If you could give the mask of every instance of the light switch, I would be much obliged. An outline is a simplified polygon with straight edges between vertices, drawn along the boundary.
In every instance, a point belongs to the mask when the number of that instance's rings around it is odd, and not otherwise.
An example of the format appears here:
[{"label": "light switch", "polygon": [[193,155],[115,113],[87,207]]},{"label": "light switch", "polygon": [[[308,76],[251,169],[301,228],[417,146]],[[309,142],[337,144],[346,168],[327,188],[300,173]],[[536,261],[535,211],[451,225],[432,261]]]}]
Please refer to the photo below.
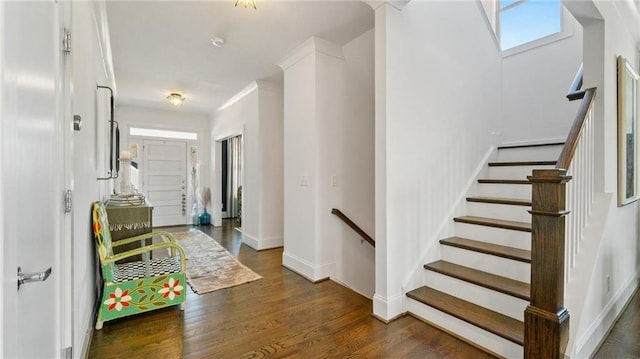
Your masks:
[{"label": "light switch", "polygon": [[331,186],[334,187],[338,187],[339,185],[339,181],[338,176],[334,175],[332,176],[331,177]]},{"label": "light switch", "polygon": [[300,176],[299,179],[299,185],[302,186],[309,186],[309,177],[307,176]]}]

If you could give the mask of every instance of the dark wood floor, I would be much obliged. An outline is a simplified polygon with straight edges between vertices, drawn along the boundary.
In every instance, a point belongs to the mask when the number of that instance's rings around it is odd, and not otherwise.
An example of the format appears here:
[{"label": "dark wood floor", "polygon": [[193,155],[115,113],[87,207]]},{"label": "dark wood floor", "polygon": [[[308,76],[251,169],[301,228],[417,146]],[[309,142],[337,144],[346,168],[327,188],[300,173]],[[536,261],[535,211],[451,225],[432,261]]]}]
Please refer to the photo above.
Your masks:
[{"label": "dark wood floor", "polygon": [[[258,252],[241,244],[240,235],[230,221],[221,227],[204,226],[199,228],[212,236],[243,263],[264,277],[259,281],[203,295],[197,295],[189,290],[186,309],[183,313],[176,307],[168,308],[105,323],[103,330],[94,332],[88,358],[262,358],[266,357],[321,358],[490,358],[493,357],[441,331],[410,316],[406,316],[386,325],[372,317],[372,301],[330,281],[313,284],[281,266],[282,248]],[[640,358],[640,295],[638,291],[594,357],[598,359],[621,358]],[[181,226],[162,229],[172,231],[183,231],[191,227]]]},{"label": "dark wood floor", "polygon": [[607,359],[611,358],[622,359],[640,358],[640,292],[636,291],[626,308],[599,349],[593,357],[595,359]]},{"label": "dark wood floor", "polygon": [[[198,296],[189,290],[186,309],[183,313],[176,307],[168,308],[105,323],[103,330],[94,332],[88,358],[262,358],[266,357],[317,358],[490,358],[493,357],[441,331],[410,316],[406,316],[386,325],[372,317],[372,301],[330,281],[313,284],[281,266],[282,248],[258,252],[241,244],[239,233],[228,222],[226,226],[214,228],[206,226],[200,228],[211,235],[243,263],[264,277],[259,281]],[[173,231],[185,230],[190,227],[171,227],[166,229]]]}]

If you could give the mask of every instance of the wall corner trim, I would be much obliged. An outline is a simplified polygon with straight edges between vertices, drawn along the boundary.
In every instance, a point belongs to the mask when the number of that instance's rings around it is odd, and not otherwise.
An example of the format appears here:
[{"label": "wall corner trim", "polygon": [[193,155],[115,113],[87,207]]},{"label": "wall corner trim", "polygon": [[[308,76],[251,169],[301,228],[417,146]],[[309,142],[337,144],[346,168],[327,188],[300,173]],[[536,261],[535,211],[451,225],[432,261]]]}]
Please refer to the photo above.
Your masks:
[{"label": "wall corner trim", "polygon": [[297,47],[290,53],[278,62],[278,66],[284,71],[285,71],[309,55],[317,52],[340,59],[344,59],[343,53],[341,47],[333,43],[318,37],[312,36]]}]

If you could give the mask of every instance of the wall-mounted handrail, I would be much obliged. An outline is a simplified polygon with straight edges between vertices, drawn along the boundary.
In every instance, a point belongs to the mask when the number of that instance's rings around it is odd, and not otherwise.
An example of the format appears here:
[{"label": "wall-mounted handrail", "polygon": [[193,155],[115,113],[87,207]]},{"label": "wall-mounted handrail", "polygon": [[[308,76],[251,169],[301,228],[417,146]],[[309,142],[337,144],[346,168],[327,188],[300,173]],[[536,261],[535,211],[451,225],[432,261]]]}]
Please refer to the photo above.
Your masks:
[{"label": "wall-mounted handrail", "polygon": [[581,90],[583,83],[583,65],[581,64],[579,69],[576,74],[572,83],[566,96],[570,101],[581,99],[584,97],[585,91]]},{"label": "wall-mounted handrail", "polygon": [[363,240],[368,242],[368,243],[374,247],[375,247],[375,242],[373,238],[371,237],[365,232],[342,212],[339,209],[333,208],[331,212],[333,214],[337,216],[362,237]]}]

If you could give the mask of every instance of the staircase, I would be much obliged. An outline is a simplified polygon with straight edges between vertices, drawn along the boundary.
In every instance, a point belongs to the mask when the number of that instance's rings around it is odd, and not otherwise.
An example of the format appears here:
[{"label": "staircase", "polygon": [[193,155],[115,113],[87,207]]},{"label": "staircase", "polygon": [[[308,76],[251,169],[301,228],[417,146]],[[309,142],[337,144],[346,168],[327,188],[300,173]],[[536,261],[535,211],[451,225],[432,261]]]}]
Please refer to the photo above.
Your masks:
[{"label": "staircase", "polygon": [[488,163],[488,178],[479,178],[476,193],[466,199],[466,215],[453,218],[455,225],[455,236],[439,240],[443,259],[424,265],[424,285],[407,293],[407,308],[409,312],[473,344],[481,347],[496,355],[511,358],[523,357],[524,312],[530,300],[531,224],[531,185],[527,179],[533,169],[553,168],[563,145],[557,144],[502,147],[498,148],[498,161]]}]

